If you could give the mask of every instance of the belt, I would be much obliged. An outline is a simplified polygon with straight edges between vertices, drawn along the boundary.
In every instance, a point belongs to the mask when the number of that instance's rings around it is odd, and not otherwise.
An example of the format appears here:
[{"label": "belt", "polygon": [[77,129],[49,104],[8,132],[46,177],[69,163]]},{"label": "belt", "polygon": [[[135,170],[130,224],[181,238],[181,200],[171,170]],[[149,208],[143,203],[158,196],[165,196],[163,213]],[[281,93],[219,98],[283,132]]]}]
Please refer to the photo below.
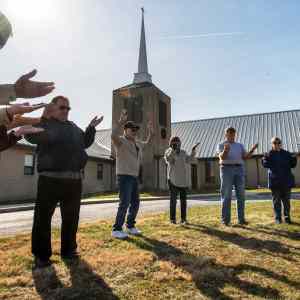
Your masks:
[{"label": "belt", "polygon": [[231,167],[240,167],[243,165],[241,164],[222,164],[219,166],[226,167],[224,166],[228,167],[226,166]]},{"label": "belt", "polygon": [[43,171],[45,172],[40,172],[40,175],[43,176],[55,178],[68,179],[81,179],[83,178],[83,174],[80,172],[64,171],[66,172]]}]

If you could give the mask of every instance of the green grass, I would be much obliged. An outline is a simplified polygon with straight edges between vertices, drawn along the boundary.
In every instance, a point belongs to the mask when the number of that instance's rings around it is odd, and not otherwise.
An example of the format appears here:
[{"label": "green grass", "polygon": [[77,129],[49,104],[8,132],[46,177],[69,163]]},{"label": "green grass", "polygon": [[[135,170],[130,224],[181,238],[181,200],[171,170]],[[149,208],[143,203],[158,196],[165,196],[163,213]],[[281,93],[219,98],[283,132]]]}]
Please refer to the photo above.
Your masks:
[{"label": "green grass", "polygon": [[[266,188],[261,188],[257,189],[247,189],[247,192],[262,193],[266,192],[270,193],[270,189]],[[297,188],[294,188],[293,187],[292,192],[296,192],[299,193],[300,191],[300,187],[295,187]]]},{"label": "green grass", "polygon": [[[144,232],[144,236],[131,238],[126,241],[115,240],[110,237],[111,221],[100,221],[90,225],[82,225],[79,230],[78,239],[82,256],[77,263],[70,264],[63,263],[59,257],[59,234],[56,230],[53,235],[54,266],[43,270],[31,272],[30,235],[20,235],[16,238],[1,238],[0,243],[0,299],[18,300],[25,299],[76,299],[80,300],[109,299],[165,299],[300,299],[300,233],[300,202],[294,201],[292,214],[295,224],[291,225],[273,225],[271,202],[247,204],[247,215],[250,225],[245,227],[236,226],[224,227],[219,224],[219,206],[196,207],[189,210],[189,220],[192,225],[182,226],[169,224],[167,214],[151,214],[138,220],[139,226]],[[234,212],[233,224],[237,221]]]}]

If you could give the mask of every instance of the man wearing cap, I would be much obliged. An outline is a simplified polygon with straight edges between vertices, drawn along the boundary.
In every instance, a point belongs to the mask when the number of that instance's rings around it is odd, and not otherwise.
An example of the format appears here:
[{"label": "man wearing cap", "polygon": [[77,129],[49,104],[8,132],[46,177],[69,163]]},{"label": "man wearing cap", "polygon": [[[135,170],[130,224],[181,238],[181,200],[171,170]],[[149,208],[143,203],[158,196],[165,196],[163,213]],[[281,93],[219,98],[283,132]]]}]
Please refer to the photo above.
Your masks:
[{"label": "man wearing cap", "polygon": [[[128,210],[128,212],[126,225],[128,234],[137,235],[141,233],[135,226],[137,213],[138,213],[140,200],[139,195],[138,179],[142,156],[142,152],[145,146],[146,146],[151,142],[153,134],[153,127],[151,122],[148,123],[148,136],[146,141],[141,141],[137,140],[137,133],[139,129],[138,125],[131,121],[127,121],[128,116],[126,111],[123,111],[117,126],[113,128],[111,137],[116,154],[116,171],[119,190],[119,196],[120,200],[115,222],[113,226],[112,237],[122,239],[129,237],[127,233],[123,231],[123,226],[125,222],[126,215]],[[119,136],[119,133],[122,129],[123,127],[124,132],[122,136]]]},{"label": "man wearing cap", "polygon": [[259,145],[257,144],[254,145],[249,152],[246,152],[244,145],[235,141],[236,131],[234,127],[230,127],[225,130],[225,141],[219,144],[217,148],[220,164],[221,196],[222,210],[221,215],[222,223],[227,226],[230,224],[231,218],[231,210],[232,188],[234,185],[237,201],[237,208],[238,222],[241,226],[247,224],[244,213],[245,201],[245,183],[244,160],[250,158]]}]

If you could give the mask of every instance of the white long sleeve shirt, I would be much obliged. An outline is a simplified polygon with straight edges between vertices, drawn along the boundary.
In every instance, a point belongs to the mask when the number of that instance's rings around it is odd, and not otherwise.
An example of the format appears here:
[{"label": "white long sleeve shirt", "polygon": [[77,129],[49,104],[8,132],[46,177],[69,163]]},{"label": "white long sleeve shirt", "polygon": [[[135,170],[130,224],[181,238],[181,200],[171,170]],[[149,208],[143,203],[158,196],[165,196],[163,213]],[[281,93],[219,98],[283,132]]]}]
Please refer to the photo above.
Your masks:
[{"label": "white long sleeve shirt", "polygon": [[182,150],[181,149],[179,153],[177,153],[170,147],[165,151],[165,155],[164,158],[167,164],[167,177],[174,186],[187,188],[189,185],[189,175],[188,170],[189,172],[188,164],[190,164],[194,161],[195,157],[193,155],[189,155],[185,152],[187,151]]}]

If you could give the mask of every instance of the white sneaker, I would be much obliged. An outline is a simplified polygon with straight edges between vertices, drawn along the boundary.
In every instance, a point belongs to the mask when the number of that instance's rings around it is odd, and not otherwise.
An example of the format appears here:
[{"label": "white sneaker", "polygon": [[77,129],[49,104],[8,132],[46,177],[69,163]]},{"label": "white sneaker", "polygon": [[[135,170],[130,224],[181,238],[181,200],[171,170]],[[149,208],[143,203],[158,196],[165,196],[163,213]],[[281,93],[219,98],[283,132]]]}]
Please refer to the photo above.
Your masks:
[{"label": "white sneaker", "polygon": [[127,232],[132,235],[140,235],[143,233],[141,231],[134,227],[130,228],[127,228]]},{"label": "white sneaker", "polygon": [[124,239],[128,238],[128,234],[127,233],[123,231],[119,231],[113,230],[111,236],[112,234],[112,237],[119,239]]}]

